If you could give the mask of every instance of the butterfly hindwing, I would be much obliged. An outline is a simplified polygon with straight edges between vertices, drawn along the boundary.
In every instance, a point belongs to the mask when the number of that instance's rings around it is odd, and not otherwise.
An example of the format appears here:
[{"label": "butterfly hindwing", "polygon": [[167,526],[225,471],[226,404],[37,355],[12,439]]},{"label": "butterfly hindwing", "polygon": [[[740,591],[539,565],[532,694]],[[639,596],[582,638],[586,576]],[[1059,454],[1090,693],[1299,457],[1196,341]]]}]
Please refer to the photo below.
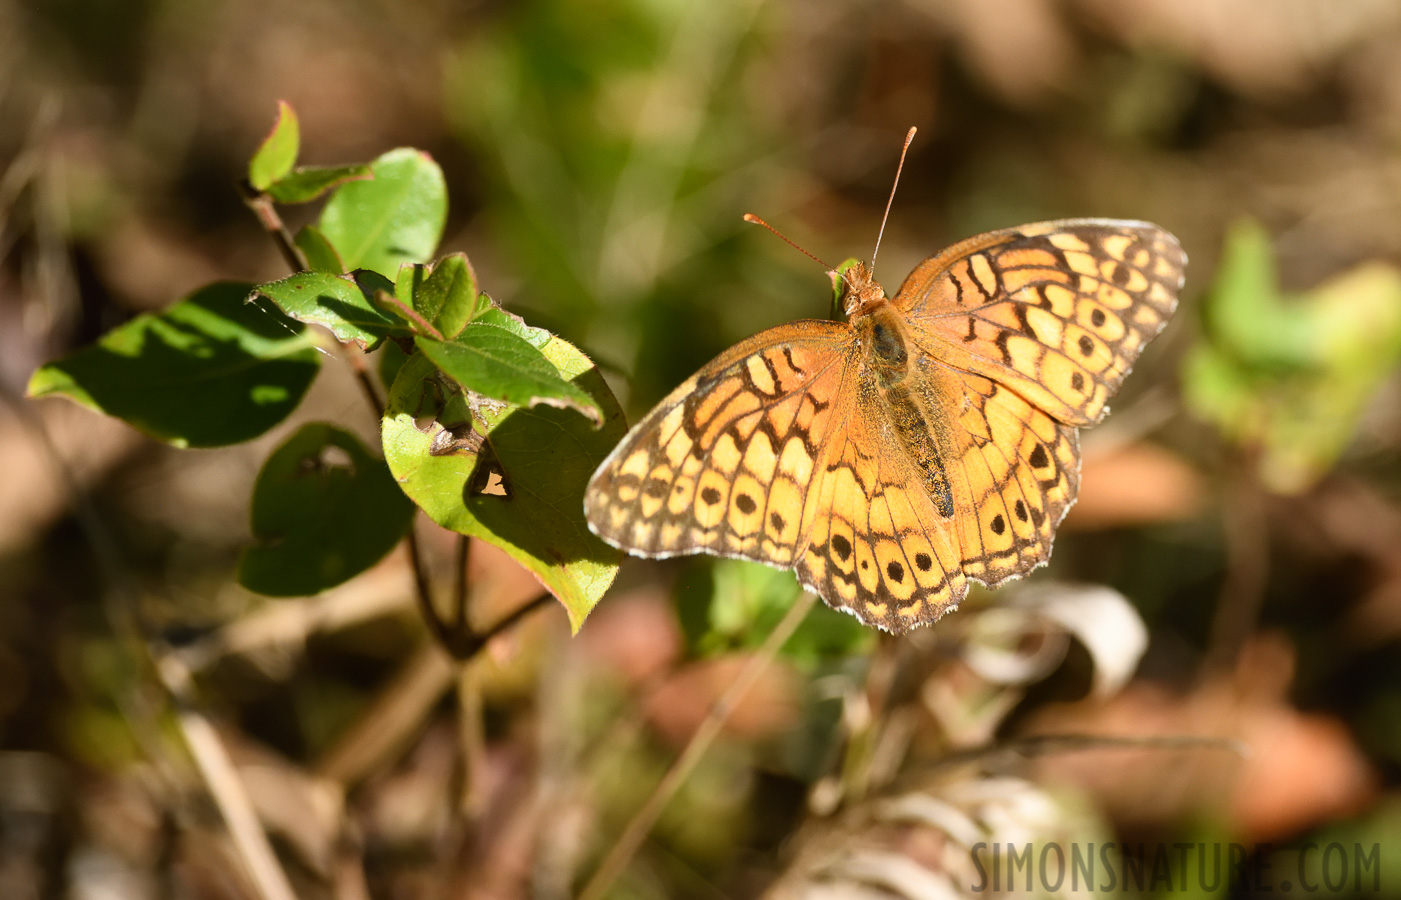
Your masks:
[{"label": "butterfly hindwing", "polygon": [[870,384],[861,383],[861,372],[853,386],[857,404],[833,441],[805,523],[804,550],[795,568],[800,581],[837,608],[847,610],[867,624],[898,633],[935,621],[964,598],[966,591],[952,509],[928,490],[920,473],[886,425],[887,414]]},{"label": "butterfly hindwing", "polygon": [[1078,436],[1075,428],[1061,424],[1011,390],[991,380],[971,373],[957,375],[970,402],[958,421],[964,441],[957,470],[965,485],[969,513],[958,517],[963,572],[990,587],[1026,573],[1049,559],[1054,531],[1075,499],[1079,477]]}]

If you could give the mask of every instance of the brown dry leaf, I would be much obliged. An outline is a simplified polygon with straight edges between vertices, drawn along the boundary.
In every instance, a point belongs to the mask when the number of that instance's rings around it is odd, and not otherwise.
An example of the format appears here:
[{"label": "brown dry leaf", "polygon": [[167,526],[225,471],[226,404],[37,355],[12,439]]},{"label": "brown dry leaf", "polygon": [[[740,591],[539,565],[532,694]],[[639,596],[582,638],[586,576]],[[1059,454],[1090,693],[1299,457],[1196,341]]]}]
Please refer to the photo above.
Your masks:
[{"label": "brown dry leaf", "polygon": [[1149,737],[1213,736],[1238,739],[1250,748],[1244,760],[1223,749],[1112,748],[1049,756],[1036,763],[1042,777],[1075,783],[1092,792],[1107,813],[1120,822],[1153,825],[1179,821],[1206,813],[1225,817],[1242,840],[1270,842],[1360,809],[1375,791],[1376,777],[1344,726],[1335,717],[1299,711],[1287,703],[1286,694],[1293,672],[1293,650],[1280,637],[1261,637],[1245,649],[1235,675],[1212,680],[1188,695],[1140,682],[1103,705],[1082,704],[1043,708],[1030,726],[1031,732]]},{"label": "brown dry leaf", "polygon": [[1205,497],[1201,478],[1193,467],[1175,453],[1154,444],[1138,443],[1104,453],[1084,455],[1078,500],[1066,519],[1065,527],[1085,530],[1186,520],[1194,516],[1201,510]]},{"label": "brown dry leaf", "polygon": [[[752,657],[748,654],[736,654],[689,664],[676,671],[651,694],[644,703],[645,715],[653,727],[668,741],[679,746],[694,733],[715,701],[733,682]],[[768,665],[754,684],[738,702],[725,725],[726,733],[735,738],[753,740],[781,732],[795,722],[799,714],[797,678],[792,671],[778,664]]]}]

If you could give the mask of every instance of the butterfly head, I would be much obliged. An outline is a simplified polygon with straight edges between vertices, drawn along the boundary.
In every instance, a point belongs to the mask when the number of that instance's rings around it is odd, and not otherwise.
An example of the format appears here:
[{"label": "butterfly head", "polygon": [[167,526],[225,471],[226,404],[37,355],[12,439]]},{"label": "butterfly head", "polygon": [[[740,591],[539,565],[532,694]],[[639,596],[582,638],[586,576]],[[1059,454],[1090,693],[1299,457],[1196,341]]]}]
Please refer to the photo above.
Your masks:
[{"label": "butterfly head", "polygon": [[872,270],[864,263],[857,261],[840,274],[847,287],[844,299],[845,314],[850,319],[869,314],[877,307],[888,301],[884,288],[875,280]]}]

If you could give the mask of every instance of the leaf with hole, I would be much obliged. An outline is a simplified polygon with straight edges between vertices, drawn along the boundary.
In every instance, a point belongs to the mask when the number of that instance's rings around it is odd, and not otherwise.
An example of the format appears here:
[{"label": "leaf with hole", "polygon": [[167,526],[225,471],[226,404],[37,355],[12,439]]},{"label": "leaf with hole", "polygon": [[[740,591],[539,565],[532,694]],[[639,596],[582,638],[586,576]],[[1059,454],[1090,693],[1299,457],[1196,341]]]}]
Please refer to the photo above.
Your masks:
[{"label": "leaf with hole", "polygon": [[252,491],[251,528],[258,543],[245,549],[239,561],[238,581],[248,589],[272,596],[300,596],[313,594],[342,583],[378,562],[403,538],[411,524],[414,506],[399,489],[383,460],[373,456],[353,434],[324,423],[310,423],[302,427],[267,458]]},{"label": "leaf with hole", "polygon": [[583,491],[589,477],[627,429],[620,408],[590,360],[571,345],[556,336],[542,348],[542,354],[560,377],[584,392],[603,414],[599,429],[572,410],[480,402],[443,375],[424,354],[416,354],[400,368],[389,397],[382,435],[388,465],[405,492],[437,523],[459,533],[477,536],[502,548],[529,569],[563,603],[576,630],[611,583],[623,554],[592,535],[583,517]]}]

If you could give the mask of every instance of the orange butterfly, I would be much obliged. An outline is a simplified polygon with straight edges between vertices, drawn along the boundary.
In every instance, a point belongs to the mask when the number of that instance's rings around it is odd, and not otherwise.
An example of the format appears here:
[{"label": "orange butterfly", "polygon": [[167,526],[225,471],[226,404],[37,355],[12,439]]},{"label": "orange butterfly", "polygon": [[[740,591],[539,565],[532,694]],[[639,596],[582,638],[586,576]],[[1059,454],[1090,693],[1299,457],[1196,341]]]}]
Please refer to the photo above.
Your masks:
[{"label": "orange butterfly", "polygon": [[584,500],[589,526],[604,540],[631,553],[655,558],[702,552],[793,569],[802,585],[865,623],[898,633],[936,620],[964,599],[969,579],[994,587],[1048,561],[1055,529],[1075,499],[1079,476],[1077,428],[1097,422],[1147,341],[1161,330],[1175,308],[1187,258],[1173,235],[1147,222],[1086,219],[1046,222],[988,233],[960,242],[917,266],[891,300],[866,266],[858,263],[844,273],[846,322],[803,320],[772,328],[733,347],[683,383],[637,424],[595,472]]}]

